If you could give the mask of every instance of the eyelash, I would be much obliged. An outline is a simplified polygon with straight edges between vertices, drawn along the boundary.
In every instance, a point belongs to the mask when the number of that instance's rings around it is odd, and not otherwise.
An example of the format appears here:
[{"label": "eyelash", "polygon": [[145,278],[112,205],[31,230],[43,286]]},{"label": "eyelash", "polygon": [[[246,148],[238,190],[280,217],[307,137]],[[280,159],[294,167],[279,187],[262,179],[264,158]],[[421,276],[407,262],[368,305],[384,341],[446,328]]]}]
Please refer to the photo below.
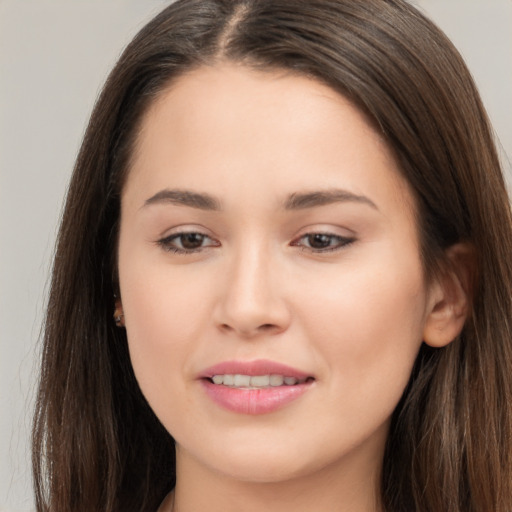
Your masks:
[{"label": "eyelash", "polygon": [[314,253],[325,253],[337,251],[342,249],[353,243],[356,239],[352,237],[345,237],[337,235],[331,233],[317,232],[313,232],[303,235],[297,239],[297,242],[292,242],[291,246],[299,246],[299,241],[306,239],[309,239],[307,243],[311,244],[311,237],[323,237],[328,238],[330,242],[334,241],[336,242],[333,246],[329,246],[321,248],[314,248],[310,246],[300,245],[300,249],[304,251],[308,251]]},{"label": "eyelash", "polygon": [[[177,254],[187,255],[199,252],[210,247],[219,247],[220,243],[214,240],[207,235],[199,232],[190,231],[173,234],[157,241],[157,243],[163,250]],[[356,238],[350,237],[345,237],[331,233],[313,232],[301,236],[290,244],[292,246],[299,246],[301,251],[306,251],[317,254],[333,252],[340,250],[348,246],[354,242]],[[188,249],[183,247],[183,241],[186,236],[190,237],[193,236],[201,238],[201,243],[207,240],[214,242],[207,245]],[[321,248],[315,248],[311,247],[311,242],[313,237],[322,237],[327,238],[329,243],[335,241],[334,245]],[[181,241],[181,248],[174,245],[177,240]],[[301,240],[308,240],[309,246],[300,243]]]},{"label": "eyelash", "polygon": [[[177,254],[181,254],[186,255],[195,253],[207,248],[212,247],[218,247],[220,244],[209,237],[209,236],[199,232],[190,231],[186,232],[176,233],[164,238],[157,241],[157,244],[161,247],[166,251],[171,252]],[[215,243],[213,243],[206,246],[202,246],[195,248],[191,248],[187,249],[183,247],[183,241],[186,236],[196,236],[201,237],[202,241],[208,239]],[[178,247],[172,244],[177,240],[181,240],[182,247]]]}]

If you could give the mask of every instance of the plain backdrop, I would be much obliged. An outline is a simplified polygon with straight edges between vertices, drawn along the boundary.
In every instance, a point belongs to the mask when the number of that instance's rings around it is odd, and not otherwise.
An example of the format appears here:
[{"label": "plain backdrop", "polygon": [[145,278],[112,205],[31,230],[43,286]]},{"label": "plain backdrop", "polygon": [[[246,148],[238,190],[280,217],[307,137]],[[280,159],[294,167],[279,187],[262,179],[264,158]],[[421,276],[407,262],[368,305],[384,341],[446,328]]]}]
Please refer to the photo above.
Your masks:
[{"label": "plain backdrop", "polygon": [[[107,73],[131,37],[155,14],[170,2],[161,0],[0,0],[0,511],[29,510],[33,509],[30,472],[29,435],[39,352],[39,338],[55,236],[65,190],[88,116]],[[416,4],[439,24],[452,39],[465,58],[476,80],[500,142],[508,181],[512,183],[510,161],[512,154],[512,0],[413,0]]]}]

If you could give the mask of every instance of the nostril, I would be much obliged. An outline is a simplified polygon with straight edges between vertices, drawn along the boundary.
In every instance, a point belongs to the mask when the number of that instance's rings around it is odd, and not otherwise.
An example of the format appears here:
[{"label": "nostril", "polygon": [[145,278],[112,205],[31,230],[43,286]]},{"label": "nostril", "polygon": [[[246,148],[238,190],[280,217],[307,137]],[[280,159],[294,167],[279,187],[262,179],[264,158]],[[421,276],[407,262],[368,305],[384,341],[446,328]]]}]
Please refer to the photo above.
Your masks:
[{"label": "nostril", "polygon": [[273,330],[277,328],[277,326],[273,324],[264,324],[260,326],[260,330],[264,331]]},{"label": "nostril", "polygon": [[269,334],[276,333],[280,331],[279,326],[271,323],[262,324],[253,329],[252,330],[249,326],[246,330],[243,326],[241,327],[236,327],[231,325],[227,323],[223,323],[219,325],[220,330],[225,333],[229,333],[238,332],[244,336],[253,336],[264,333]]}]

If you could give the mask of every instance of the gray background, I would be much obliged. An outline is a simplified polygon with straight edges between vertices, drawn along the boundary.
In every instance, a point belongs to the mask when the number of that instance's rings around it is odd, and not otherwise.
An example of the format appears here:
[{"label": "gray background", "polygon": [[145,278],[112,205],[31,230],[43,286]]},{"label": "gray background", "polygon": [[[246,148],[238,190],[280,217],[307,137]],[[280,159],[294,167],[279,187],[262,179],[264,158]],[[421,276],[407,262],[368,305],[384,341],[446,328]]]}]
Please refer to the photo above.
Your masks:
[{"label": "gray background", "polygon": [[[32,506],[28,441],[37,369],[38,343],[53,246],[64,193],[88,116],[104,79],[124,46],[142,25],[169,2],[161,0],[0,0],[0,511],[31,510]],[[511,182],[510,164],[505,155],[512,156],[512,0],[415,0],[447,33],[461,51],[474,75],[502,146],[507,178]]]}]

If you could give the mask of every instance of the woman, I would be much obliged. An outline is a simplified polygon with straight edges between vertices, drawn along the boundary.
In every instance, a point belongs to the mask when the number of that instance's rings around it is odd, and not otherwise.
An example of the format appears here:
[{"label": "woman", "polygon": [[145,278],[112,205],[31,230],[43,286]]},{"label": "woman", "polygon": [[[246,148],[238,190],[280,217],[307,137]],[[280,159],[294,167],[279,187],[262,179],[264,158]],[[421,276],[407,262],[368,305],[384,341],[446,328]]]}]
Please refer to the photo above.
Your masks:
[{"label": "woman", "polygon": [[38,510],[267,510],[506,511],[512,507],[511,329],[512,270],[509,264],[512,230],[509,202],[486,115],[467,69],[450,42],[412,7],[402,0],[273,1],[190,0],[173,3],[143,29],[126,50],[108,80],[92,116],[70,186],[57,249],[47,318],[40,390],[34,433],[34,463]]}]

